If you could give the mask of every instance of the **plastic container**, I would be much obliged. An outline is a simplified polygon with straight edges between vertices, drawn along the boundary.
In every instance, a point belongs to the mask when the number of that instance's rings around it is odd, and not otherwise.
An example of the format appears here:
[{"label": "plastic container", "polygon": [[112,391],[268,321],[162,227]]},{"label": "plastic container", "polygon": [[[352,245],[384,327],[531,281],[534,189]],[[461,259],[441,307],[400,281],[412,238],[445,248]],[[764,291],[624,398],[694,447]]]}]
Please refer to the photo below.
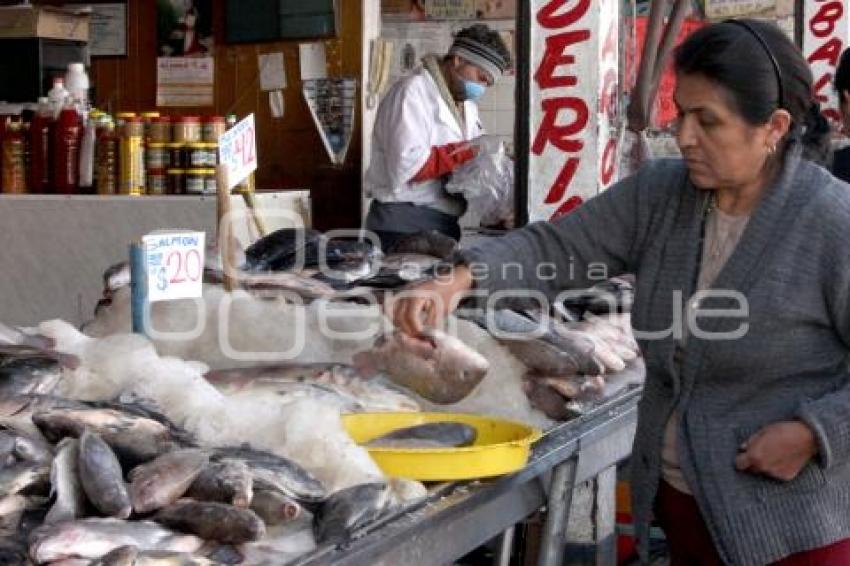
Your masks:
[{"label": "plastic container", "polygon": [[186,169],[172,168],[167,171],[167,194],[176,195],[182,195],[186,193]]},{"label": "plastic container", "polygon": [[135,117],[125,123],[120,137],[119,148],[119,165],[120,169],[119,182],[119,193],[138,197],[145,193],[144,172],[144,154],[143,139],[144,127],[141,118]]},{"label": "plastic container", "polygon": [[76,101],[88,101],[88,93],[90,86],[90,81],[83,63],[78,62],[68,64],[65,76],[65,87],[68,91],[71,97]]},{"label": "plastic container", "polygon": [[168,193],[168,178],[167,173],[163,170],[153,171],[149,170],[146,177],[147,187],[147,195],[164,195]]},{"label": "plastic container", "polygon": [[97,132],[96,157],[96,193],[102,195],[112,195],[118,193],[118,141],[114,122],[107,117],[102,117]]},{"label": "plastic container", "polygon": [[202,141],[209,143],[218,143],[219,137],[227,130],[226,120],[224,116],[206,116],[202,123]]},{"label": "plastic container", "polygon": [[179,143],[184,143],[184,144],[200,142],[202,137],[201,134],[201,125],[199,117],[195,116],[182,116],[173,124],[173,141]]},{"label": "plastic container", "polygon": [[165,143],[152,143],[147,144],[145,153],[146,163],[146,167],[148,171],[165,170],[171,166],[171,158],[170,153]]},{"label": "plastic container", "polygon": [[13,121],[7,124],[2,141],[2,192],[10,194],[21,194],[27,192],[26,179],[25,142],[23,124],[19,121]]},{"label": "plastic container", "polygon": [[192,169],[187,169],[185,177],[185,193],[192,195],[200,195],[204,194],[206,182],[205,181],[207,174],[207,170],[200,168],[196,168]]},{"label": "plastic container", "polygon": [[33,193],[45,193],[49,191],[50,185],[50,157],[51,137],[53,117],[48,97],[40,97],[38,101],[38,108],[33,118],[29,129],[30,165],[29,169],[28,190]]},{"label": "plastic container", "polygon": [[207,169],[204,178],[204,194],[208,195],[217,193],[217,188],[216,169]]},{"label": "plastic container", "polygon": [[89,114],[82,131],[80,149],[79,182],[81,193],[89,193],[94,192],[94,168],[96,137],[96,118]]},{"label": "plastic container", "polygon": [[370,455],[387,476],[408,478],[423,481],[439,481],[464,480],[499,476],[519,470],[525,466],[529,458],[531,445],[542,436],[539,430],[517,422],[475,415],[443,413],[363,413],[343,415],[343,423],[352,439],[359,444],[364,444],[373,439],[397,429],[436,422],[458,422],[467,424],[476,428],[477,436],[474,446],[459,448],[400,449],[396,448],[367,448]]},{"label": "plastic container", "polygon": [[151,119],[148,129],[148,143],[167,143],[171,142],[172,136],[172,126],[170,117],[165,116]]},{"label": "plastic container", "polygon": [[67,102],[61,112],[57,121],[54,132],[53,149],[53,185],[57,194],[77,194],[79,187],[79,171],[80,145],[82,130],[82,124],[80,116],[72,103]]},{"label": "plastic container", "polygon": [[208,166],[206,145],[199,142],[197,143],[191,143],[184,146],[184,157],[182,161],[184,162],[187,168],[203,168]]}]

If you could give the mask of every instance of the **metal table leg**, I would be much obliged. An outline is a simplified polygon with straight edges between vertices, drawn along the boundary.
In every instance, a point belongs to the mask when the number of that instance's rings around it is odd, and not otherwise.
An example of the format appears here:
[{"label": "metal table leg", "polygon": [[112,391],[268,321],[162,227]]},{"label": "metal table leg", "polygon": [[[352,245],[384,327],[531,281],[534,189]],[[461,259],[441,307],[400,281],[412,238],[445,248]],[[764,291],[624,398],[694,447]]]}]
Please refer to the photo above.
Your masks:
[{"label": "metal table leg", "polygon": [[538,563],[539,566],[561,566],[564,556],[565,538],[578,460],[574,457],[569,459],[555,467],[552,478],[547,505],[547,514],[543,532]]},{"label": "metal table leg", "polygon": [[511,560],[515,531],[515,526],[511,526],[501,534],[499,544],[494,562],[494,566],[509,566]]}]

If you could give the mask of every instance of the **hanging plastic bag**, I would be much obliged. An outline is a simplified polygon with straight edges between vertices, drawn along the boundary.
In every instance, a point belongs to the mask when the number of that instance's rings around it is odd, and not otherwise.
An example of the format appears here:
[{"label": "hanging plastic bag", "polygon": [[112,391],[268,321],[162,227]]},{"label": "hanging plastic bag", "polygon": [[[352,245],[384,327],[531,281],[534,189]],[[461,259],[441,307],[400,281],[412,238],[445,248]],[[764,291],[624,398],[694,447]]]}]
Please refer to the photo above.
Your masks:
[{"label": "hanging plastic bag", "polygon": [[514,161],[507,154],[504,143],[498,138],[491,136],[481,136],[472,142],[478,149],[477,156],[454,171],[445,188],[450,193],[464,196],[469,206],[464,217],[464,225],[470,222],[488,226],[512,224],[514,215]]}]

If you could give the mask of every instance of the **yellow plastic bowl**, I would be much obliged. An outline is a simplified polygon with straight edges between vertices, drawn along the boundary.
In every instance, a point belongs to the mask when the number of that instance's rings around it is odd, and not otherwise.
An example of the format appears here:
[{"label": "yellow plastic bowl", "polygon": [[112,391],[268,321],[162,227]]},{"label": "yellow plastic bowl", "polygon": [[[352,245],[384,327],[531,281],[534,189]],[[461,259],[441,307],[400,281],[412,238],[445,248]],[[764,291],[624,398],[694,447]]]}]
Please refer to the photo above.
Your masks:
[{"label": "yellow plastic bowl", "polygon": [[384,473],[390,476],[426,481],[442,481],[484,478],[507,474],[523,468],[528,460],[531,444],[541,437],[540,431],[523,424],[506,420],[475,415],[442,413],[409,413],[363,413],[343,415],[343,423],[354,441],[362,445],[378,437],[397,429],[437,422],[458,422],[473,426],[477,431],[477,437],[473,446],[458,448],[424,448],[420,449],[366,448]]}]

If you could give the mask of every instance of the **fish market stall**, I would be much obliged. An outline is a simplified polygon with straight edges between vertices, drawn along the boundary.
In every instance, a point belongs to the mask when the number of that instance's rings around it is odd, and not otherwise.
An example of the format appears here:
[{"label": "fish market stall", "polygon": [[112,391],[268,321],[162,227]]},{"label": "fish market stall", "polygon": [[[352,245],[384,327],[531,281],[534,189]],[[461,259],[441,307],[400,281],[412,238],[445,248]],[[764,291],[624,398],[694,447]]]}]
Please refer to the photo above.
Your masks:
[{"label": "fish market stall", "polygon": [[[636,408],[640,393],[640,386],[631,386],[582,416],[549,429],[536,444],[527,465],[518,472],[492,481],[471,483],[463,482],[444,484],[431,490],[427,498],[360,530],[346,546],[323,546],[297,562],[299,566],[330,564],[348,565],[363,564],[447,564],[512,528],[535,512],[547,507],[544,536],[539,553],[539,564],[560,564],[563,559],[566,531],[573,487],[610,469],[629,455],[636,424]],[[511,555],[509,538],[500,549],[500,565]]]},{"label": "fish market stall", "polygon": [[[613,466],[628,455],[643,367],[629,327],[630,283],[612,279],[555,306],[561,318],[531,310],[498,309],[485,318],[465,309],[431,332],[429,349],[409,342],[387,321],[380,303],[393,291],[430,276],[433,265],[452,251],[443,240],[428,235],[410,241],[401,256],[384,256],[356,241],[335,241],[318,232],[286,228],[246,247],[239,288],[226,292],[221,285],[221,267],[212,260],[206,264],[202,299],[152,303],[149,320],[150,338],[131,333],[130,287],[125,265],[108,269],[94,318],[80,329],[56,319],[25,330],[0,326],[0,440],[6,439],[0,474],[0,527],[5,537],[0,556],[39,564],[65,559],[93,562],[112,552],[167,552],[198,563],[256,564],[301,561],[305,563],[431,563],[428,546],[439,547],[439,561],[457,558],[546,506],[549,521],[541,548],[546,557],[560,554],[571,487],[594,476],[612,478]],[[382,468],[378,442],[410,452],[485,450],[491,445],[486,420],[517,422],[527,448],[535,428],[544,431],[526,464],[524,457],[508,476],[480,481],[464,466],[464,480],[428,485]],[[360,414],[371,420],[411,414],[410,423],[434,414],[426,426],[358,437],[349,421]],[[532,340],[516,338],[534,326],[543,329]],[[331,272],[312,267],[323,260],[334,264]],[[293,265],[293,255],[306,258],[306,265]]]}]

